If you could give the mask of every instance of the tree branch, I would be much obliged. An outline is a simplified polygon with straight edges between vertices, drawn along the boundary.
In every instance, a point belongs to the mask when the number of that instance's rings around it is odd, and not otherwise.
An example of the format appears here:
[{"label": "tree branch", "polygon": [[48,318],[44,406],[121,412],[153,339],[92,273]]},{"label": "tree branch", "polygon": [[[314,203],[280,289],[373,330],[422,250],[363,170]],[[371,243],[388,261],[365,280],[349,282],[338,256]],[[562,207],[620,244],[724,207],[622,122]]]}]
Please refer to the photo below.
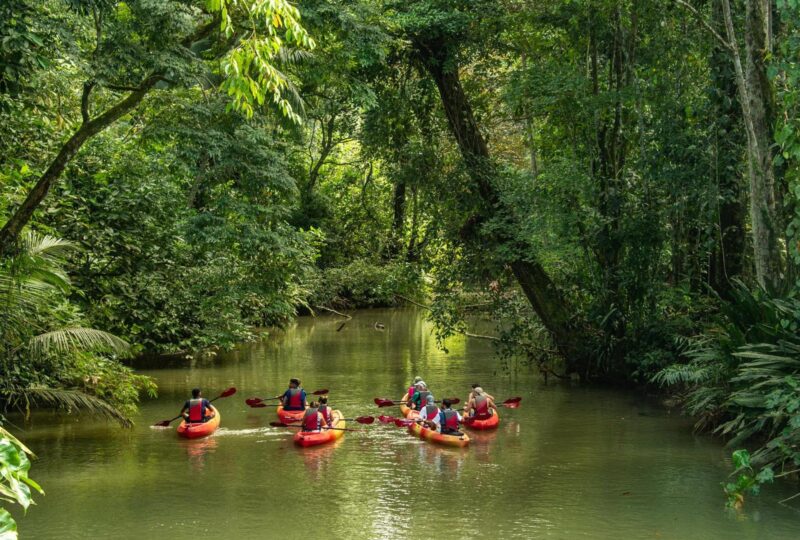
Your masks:
[{"label": "tree branch", "polygon": [[732,51],[734,46],[714,29],[697,9],[684,0],[673,0],[679,5],[683,7],[694,15],[694,16],[713,37],[727,50]]},{"label": "tree branch", "polygon": [[328,307],[319,305],[314,308],[319,309],[330,312],[332,313],[348,319],[352,319],[352,316],[345,314]]}]

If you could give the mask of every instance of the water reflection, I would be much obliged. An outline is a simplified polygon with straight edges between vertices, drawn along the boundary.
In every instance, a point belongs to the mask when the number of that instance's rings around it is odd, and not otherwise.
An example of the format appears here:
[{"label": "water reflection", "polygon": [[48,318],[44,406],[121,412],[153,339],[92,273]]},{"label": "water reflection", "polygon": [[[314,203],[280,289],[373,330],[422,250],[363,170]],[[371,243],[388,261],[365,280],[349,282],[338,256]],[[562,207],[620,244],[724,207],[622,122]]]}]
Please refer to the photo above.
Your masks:
[{"label": "water reflection", "polygon": [[[793,485],[776,483],[759,498],[749,500],[742,516],[727,516],[719,484],[728,474],[727,450],[711,438],[693,436],[689,419],[665,417],[659,408],[619,391],[542,384],[537,374],[519,366],[506,372],[497,368],[490,342],[457,337],[448,343],[450,354],[438,350],[429,324],[417,312],[375,310],[358,313],[338,333],[339,317],[304,318],[262,341],[209,361],[151,360],[149,372],[159,383],[159,399],[145,401],[134,430],[121,430],[111,424],[38,414],[23,438],[39,456],[31,474],[48,492],[19,522],[25,538],[195,540],[199,538],[378,538],[531,538],[792,539],[800,538],[800,521],[794,511],[775,503],[793,493]],[[469,431],[472,443],[466,450],[438,447],[413,437],[406,430],[377,422],[359,433],[349,432],[334,445],[303,449],[294,447],[291,430],[268,427],[275,418],[275,408],[251,409],[243,403],[246,396],[279,394],[290,377],[300,377],[307,389],[330,388],[332,401],[348,417],[399,411],[374,407],[374,396],[394,396],[417,375],[423,376],[438,395],[459,395],[479,380],[497,397],[523,396],[521,408],[504,411],[500,427],[492,432]],[[216,402],[223,414],[222,426],[212,438],[196,441],[179,440],[173,430],[152,430],[145,426],[171,416],[193,386],[209,389],[238,388],[237,396]],[[300,521],[297,509],[304,500],[320,506],[325,518]],[[214,504],[199,513],[193,493],[213,493]],[[383,332],[374,329],[376,319],[385,325]]]},{"label": "water reflection", "polygon": [[179,443],[186,453],[187,458],[193,469],[197,471],[202,470],[205,466],[208,455],[214,452],[218,445],[218,441],[215,435],[200,439],[179,439]]}]

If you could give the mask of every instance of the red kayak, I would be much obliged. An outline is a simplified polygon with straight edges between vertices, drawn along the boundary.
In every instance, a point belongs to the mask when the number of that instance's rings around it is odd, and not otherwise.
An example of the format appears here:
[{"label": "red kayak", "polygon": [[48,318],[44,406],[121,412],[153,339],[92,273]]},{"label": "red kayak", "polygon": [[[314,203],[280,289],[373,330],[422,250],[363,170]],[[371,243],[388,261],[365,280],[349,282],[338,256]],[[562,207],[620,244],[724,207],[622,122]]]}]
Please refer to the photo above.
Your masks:
[{"label": "red kayak", "polygon": [[199,423],[187,423],[183,419],[177,429],[177,434],[182,437],[190,439],[200,438],[208,436],[214,433],[220,425],[221,416],[218,410],[212,418],[205,422]]},{"label": "red kayak", "polygon": [[318,432],[311,432],[299,431],[294,436],[294,440],[295,444],[304,447],[316,446],[336,441],[343,436],[346,423],[341,412],[335,409],[332,413],[332,427],[339,428],[335,430],[323,429]]},{"label": "red kayak", "polygon": [[479,430],[488,430],[497,428],[499,424],[500,420],[498,412],[495,409],[491,415],[478,415],[466,418],[465,417],[464,425],[470,429]]},{"label": "red kayak", "polygon": [[277,415],[280,421],[287,424],[296,423],[302,421],[306,410],[292,411],[285,411],[283,406],[278,406],[277,411]]}]

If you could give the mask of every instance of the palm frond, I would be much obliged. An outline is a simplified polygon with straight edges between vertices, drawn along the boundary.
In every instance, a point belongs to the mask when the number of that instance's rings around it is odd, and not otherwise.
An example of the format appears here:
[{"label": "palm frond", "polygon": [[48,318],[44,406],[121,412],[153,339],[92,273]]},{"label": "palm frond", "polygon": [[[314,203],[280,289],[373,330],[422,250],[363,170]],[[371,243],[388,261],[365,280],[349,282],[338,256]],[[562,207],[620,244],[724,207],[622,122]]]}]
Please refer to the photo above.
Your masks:
[{"label": "palm frond", "polygon": [[16,392],[6,397],[11,405],[26,410],[33,406],[63,410],[69,413],[75,412],[93,415],[119,422],[122,427],[132,427],[133,422],[119,410],[99,398],[77,390],[53,388],[43,387],[30,387]]},{"label": "palm frond", "polygon": [[34,337],[30,340],[28,347],[31,354],[36,357],[40,357],[50,354],[61,354],[82,351],[105,351],[123,354],[129,351],[130,347],[128,343],[112,334],[99,330],[81,327],[71,327],[48,332]]},{"label": "palm frond", "polygon": [[39,257],[54,262],[59,262],[71,251],[77,249],[77,246],[71,242],[48,235],[42,235],[33,231],[27,230],[22,234],[21,243],[21,247],[26,254],[32,257]]}]

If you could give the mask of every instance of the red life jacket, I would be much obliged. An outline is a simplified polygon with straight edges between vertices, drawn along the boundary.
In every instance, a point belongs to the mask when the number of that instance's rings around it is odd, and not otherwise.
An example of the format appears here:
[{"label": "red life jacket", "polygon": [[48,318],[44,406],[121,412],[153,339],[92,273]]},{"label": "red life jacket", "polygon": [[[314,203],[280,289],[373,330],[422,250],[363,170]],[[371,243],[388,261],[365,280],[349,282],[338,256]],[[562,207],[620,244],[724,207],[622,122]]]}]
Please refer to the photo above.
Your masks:
[{"label": "red life jacket", "polygon": [[330,408],[326,405],[320,405],[318,410],[323,416],[330,426],[331,423],[332,425],[332,413]]},{"label": "red life jacket", "polygon": [[287,402],[284,406],[295,410],[302,410],[303,406],[302,393],[300,388],[291,388],[287,390],[289,394]]},{"label": "red life jacket", "polygon": [[409,387],[407,391],[407,399],[410,400],[413,396],[415,392],[415,388],[413,385]]},{"label": "red life jacket", "polygon": [[310,408],[306,410],[303,419],[303,431],[320,431],[321,427],[319,417],[319,410],[317,409]]},{"label": "red life jacket", "polygon": [[454,431],[458,431],[459,429],[458,412],[448,409],[441,411],[444,417],[444,421],[442,423],[442,427],[443,431],[447,430]]},{"label": "red life jacket", "polygon": [[189,400],[189,410],[188,410],[190,422],[204,422],[204,415],[203,398]]},{"label": "red life jacket", "polygon": [[484,395],[477,396],[477,394],[474,398],[475,403],[474,407],[476,415],[488,415],[489,413],[488,399]]},{"label": "red life jacket", "polygon": [[435,405],[426,405],[420,412],[420,416],[425,420],[432,421],[436,418],[439,413],[439,408]]}]

